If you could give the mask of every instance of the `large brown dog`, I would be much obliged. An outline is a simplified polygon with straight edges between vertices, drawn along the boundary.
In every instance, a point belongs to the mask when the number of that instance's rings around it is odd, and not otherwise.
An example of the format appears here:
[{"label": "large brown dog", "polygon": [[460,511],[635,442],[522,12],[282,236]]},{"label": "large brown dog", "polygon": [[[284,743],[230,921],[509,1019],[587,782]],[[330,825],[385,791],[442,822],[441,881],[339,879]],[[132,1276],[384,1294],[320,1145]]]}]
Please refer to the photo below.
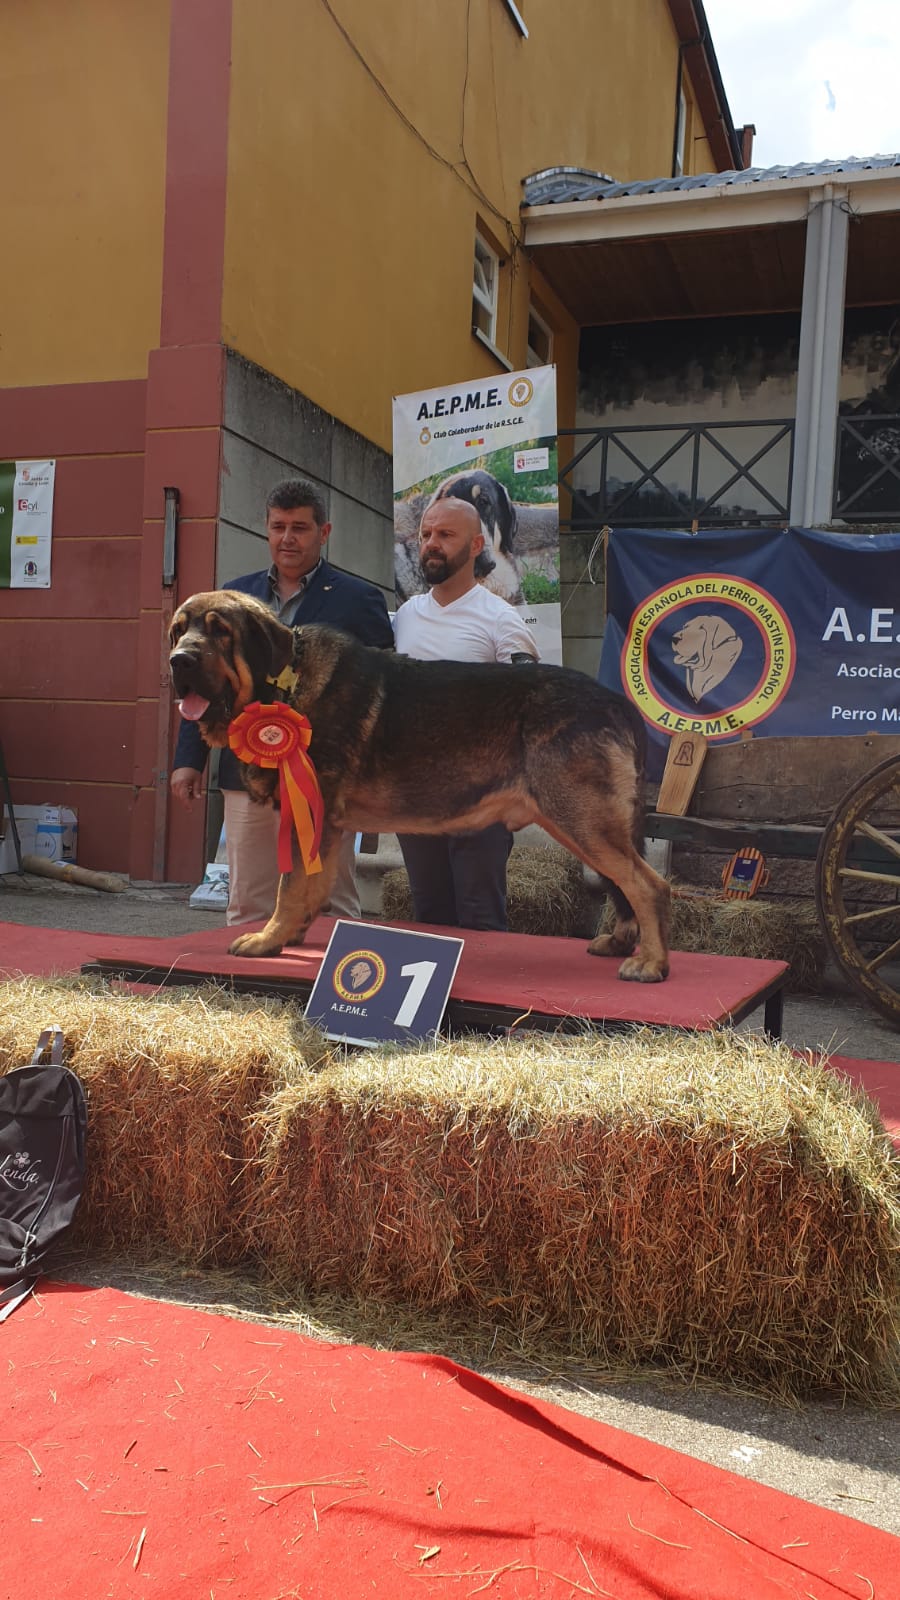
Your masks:
[{"label": "large brown dog", "polygon": [[[235,591],[196,594],[178,609],[171,630],[171,671],[182,714],[196,721],[207,744],[225,746],[230,722],[251,701],[277,699],[274,680],[290,665],[298,677],[289,703],[311,721],[311,750],[325,804],[321,873],[307,876],[296,848],[294,870],[281,878],[275,913],[262,931],[237,937],[230,951],[246,956],[268,956],[301,939],[331,891],[341,831],[460,832],[501,821],[514,830],[535,822],[609,881],[616,910],[614,930],[591,941],[590,954],[624,956],[619,977],[654,983],[667,977],[668,885],[642,860],[644,734],[639,716],[629,703],[574,671],[552,666],[421,662],[363,646],[340,631],[314,625],[289,630],[260,602]],[[277,772],[245,766],[244,779],[252,796],[267,802],[277,789]]]}]

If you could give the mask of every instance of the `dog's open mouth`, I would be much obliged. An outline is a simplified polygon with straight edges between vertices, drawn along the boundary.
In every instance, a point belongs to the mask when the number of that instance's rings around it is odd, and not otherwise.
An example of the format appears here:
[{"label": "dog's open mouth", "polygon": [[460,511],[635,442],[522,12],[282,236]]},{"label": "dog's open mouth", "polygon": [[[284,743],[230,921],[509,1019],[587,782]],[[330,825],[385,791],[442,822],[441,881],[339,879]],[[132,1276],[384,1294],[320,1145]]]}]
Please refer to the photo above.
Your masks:
[{"label": "dog's open mouth", "polygon": [[173,686],[178,709],[183,719],[196,724],[201,722],[206,730],[226,728],[231,720],[234,698],[230,683],[223,683],[211,698],[203,691],[212,685],[203,684],[201,672],[187,669],[180,664],[173,668]]},{"label": "dog's open mouth", "polygon": [[210,702],[197,693],[192,691],[179,700],[178,705],[179,712],[184,719],[195,722],[200,720],[209,708]]}]

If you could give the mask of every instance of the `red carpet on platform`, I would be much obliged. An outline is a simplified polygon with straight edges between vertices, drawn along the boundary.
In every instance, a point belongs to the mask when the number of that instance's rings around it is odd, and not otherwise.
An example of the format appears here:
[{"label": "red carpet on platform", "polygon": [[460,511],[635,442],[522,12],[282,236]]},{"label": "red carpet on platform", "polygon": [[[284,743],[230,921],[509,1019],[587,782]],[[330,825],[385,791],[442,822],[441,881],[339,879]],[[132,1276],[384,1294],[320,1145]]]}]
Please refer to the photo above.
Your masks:
[{"label": "red carpet on platform", "polygon": [[[530,1010],[538,1015],[704,1029],[750,1011],[781,983],[788,966],[783,962],[672,952],[670,979],[655,986],[621,982],[617,977],[618,960],[590,957],[585,942],[569,939],[465,930],[463,951],[451,991],[451,1001],[470,1007],[502,1007],[515,1016]],[[136,973],[143,968],[172,976],[176,973],[235,980],[239,983],[312,986],[333,926],[333,919],[321,917],[312,926],[302,947],[286,947],[279,956],[254,959],[228,955],[236,931],[223,926],[196,934],[163,939],[119,937],[98,942],[95,954],[105,966],[120,962]],[[399,923],[393,925],[448,934],[456,929],[422,929],[422,925]]]},{"label": "red carpet on platform", "polygon": [[492,1593],[501,1598],[606,1594],[625,1600],[883,1600],[897,1593],[900,1539],[556,1407],[525,1398],[444,1359],[322,1344],[279,1329],[100,1290],[46,1283],[0,1327],[6,1399],[1,1455],[7,1535],[0,1544],[0,1594],[55,1600],[97,1600],[157,1594],[168,1600],[351,1600]]},{"label": "red carpet on platform", "polygon": [[900,1148],[900,1062],[863,1060],[837,1055],[829,1056],[829,1065],[847,1076],[867,1093],[878,1105],[884,1125],[896,1145]]}]

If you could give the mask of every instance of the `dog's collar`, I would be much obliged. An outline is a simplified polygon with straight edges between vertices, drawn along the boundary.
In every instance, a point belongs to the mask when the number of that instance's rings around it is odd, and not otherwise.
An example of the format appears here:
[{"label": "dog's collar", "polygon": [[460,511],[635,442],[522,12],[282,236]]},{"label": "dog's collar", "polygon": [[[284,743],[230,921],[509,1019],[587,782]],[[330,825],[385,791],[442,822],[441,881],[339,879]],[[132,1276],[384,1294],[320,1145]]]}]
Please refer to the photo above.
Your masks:
[{"label": "dog's collar", "polygon": [[285,703],[289,700],[299,681],[299,674],[289,665],[276,677],[268,676],[266,680],[267,686],[271,686],[272,692],[260,695],[260,700],[264,703]]}]

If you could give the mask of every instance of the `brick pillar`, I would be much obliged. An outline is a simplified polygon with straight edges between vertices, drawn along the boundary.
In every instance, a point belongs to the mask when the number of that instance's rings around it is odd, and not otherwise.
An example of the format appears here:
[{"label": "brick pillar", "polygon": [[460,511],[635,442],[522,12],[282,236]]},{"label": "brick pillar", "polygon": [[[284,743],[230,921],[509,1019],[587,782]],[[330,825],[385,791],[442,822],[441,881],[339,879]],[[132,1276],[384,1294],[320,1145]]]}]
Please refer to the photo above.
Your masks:
[{"label": "brick pillar", "polygon": [[[222,461],[224,353],[220,338],[224,255],[232,0],[172,0],[164,247],[159,349],[150,353],[148,370],[142,552],[140,590],[138,698],[135,733],[135,807],[129,871],[134,878],[164,877],[172,881],[200,881],[205,857],[205,814],[201,805],[188,815],[168,795],[169,771],[177,718],[171,707],[162,643],[167,613],[179,599],[214,585]],[[180,490],[180,512],[175,593],[162,588],[164,489],[170,485]]]}]

